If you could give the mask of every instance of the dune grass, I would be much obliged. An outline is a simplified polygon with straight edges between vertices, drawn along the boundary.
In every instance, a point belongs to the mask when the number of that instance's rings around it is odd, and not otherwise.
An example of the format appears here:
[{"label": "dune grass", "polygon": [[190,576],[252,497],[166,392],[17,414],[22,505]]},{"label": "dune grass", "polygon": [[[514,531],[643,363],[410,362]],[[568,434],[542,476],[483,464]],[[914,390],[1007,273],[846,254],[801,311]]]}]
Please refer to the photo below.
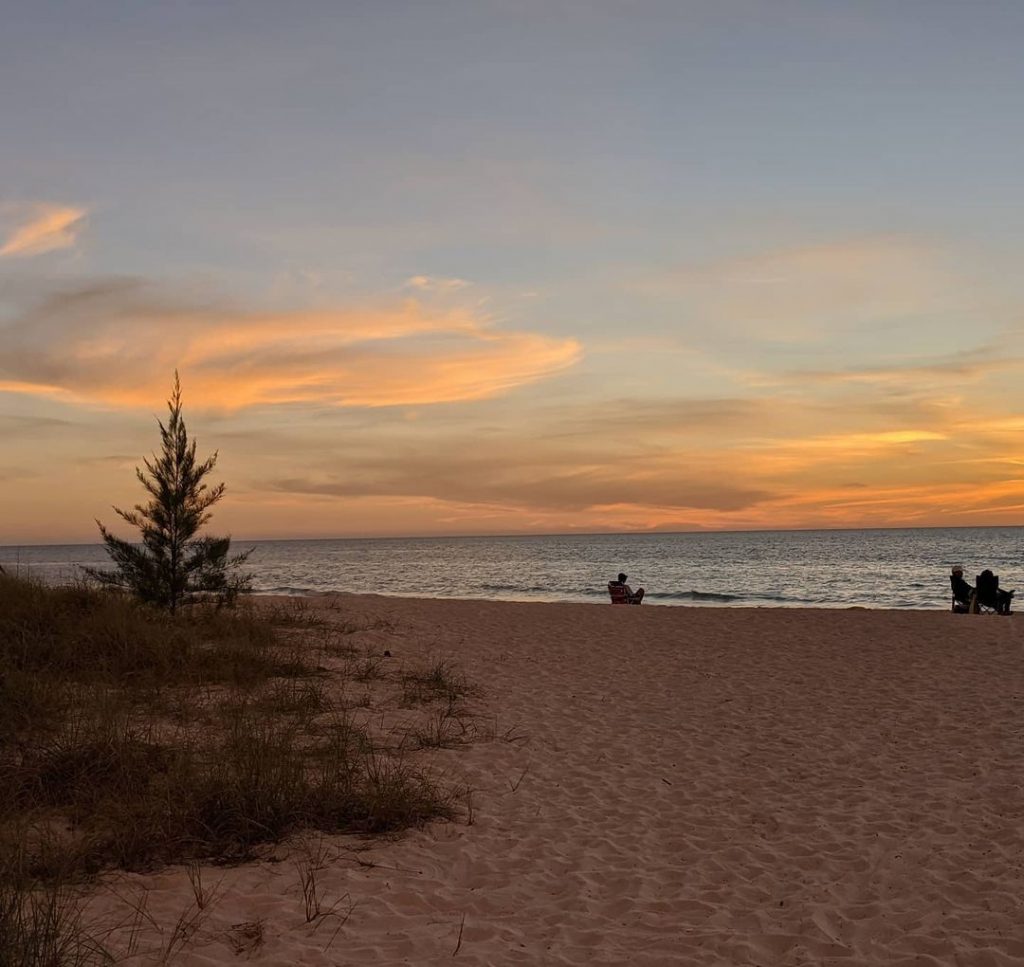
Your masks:
[{"label": "dune grass", "polygon": [[402,702],[409,706],[442,700],[450,706],[455,705],[472,694],[472,689],[464,676],[446,659],[438,659],[424,669],[407,670],[402,676]]},{"label": "dune grass", "polygon": [[[176,862],[242,860],[298,831],[386,833],[454,813],[450,796],[395,749],[378,748],[345,708],[335,706],[316,652],[301,640],[305,622],[299,608],[221,610],[199,604],[173,616],[139,604],[122,595],[87,587],[52,588],[0,575],[0,964],[89,964],[102,961],[102,950],[82,933],[67,886],[109,869],[145,870]],[[463,686],[445,666],[403,685],[423,699],[430,695],[452,698]]]},{"label": "dune grass", "polygon": [[84,967],[112,963],[112,958],[82,924],[77,895],[66,887],[52,884],[41,887],[4,877],[0,882],[0,962],[6,967]]}]

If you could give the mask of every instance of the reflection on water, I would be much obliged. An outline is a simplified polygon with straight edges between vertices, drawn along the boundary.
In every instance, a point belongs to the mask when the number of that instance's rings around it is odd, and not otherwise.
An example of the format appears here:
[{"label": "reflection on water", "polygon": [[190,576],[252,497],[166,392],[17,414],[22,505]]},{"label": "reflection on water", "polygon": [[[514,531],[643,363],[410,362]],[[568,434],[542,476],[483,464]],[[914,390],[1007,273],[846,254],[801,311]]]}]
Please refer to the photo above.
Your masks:
[{"label": "reflection on water", "polygon": [[[951,563],[963,563],[969,577],[988,566],[1000,575],[1003,588],[1024,587],[1024,528],[947,529],[613,535],[236,542],[239,549],[254,548],[248,568],[257,591],[268,593],[364,592],[416,596],[599,602],[607,599],[606,582],[622,569],[628,572],[632,586],[645,586],[650,604],[721,606],[847,606],[925,608],[948,607],[948,574]],[[47,581],[67,581],[79,576],[78,564],[105,564],[105,553],[99,544],[37,547],[0,547],[0,564]]]}]

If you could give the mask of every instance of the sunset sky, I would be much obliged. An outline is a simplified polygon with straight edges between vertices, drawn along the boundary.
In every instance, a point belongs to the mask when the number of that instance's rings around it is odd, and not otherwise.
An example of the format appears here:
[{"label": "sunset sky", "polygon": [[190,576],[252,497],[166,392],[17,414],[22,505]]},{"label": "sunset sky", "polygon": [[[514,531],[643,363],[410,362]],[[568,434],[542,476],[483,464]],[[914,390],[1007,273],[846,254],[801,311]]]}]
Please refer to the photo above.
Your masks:
[{"label": "sunset sky", "polygon": [[153,449],[176,367],[181,373],[187,425],[229,486],[213,528],[243,538],[1024,523],[1024,271],[1024,4],[1016,0],[672,0],[382,0],[178,2],[16,0],[4,6],[0,54],[0,544],[96,541],[95,519],[142,498],[132,469]]}]

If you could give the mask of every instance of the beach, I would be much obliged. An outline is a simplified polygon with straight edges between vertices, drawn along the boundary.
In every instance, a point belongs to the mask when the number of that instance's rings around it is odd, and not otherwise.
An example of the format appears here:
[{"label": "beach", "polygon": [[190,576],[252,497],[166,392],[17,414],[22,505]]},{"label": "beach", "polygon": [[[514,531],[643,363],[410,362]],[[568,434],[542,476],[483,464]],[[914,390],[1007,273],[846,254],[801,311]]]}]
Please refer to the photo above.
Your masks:
[{"label": "beach", "polygon": [[[458,816],[390,838],[339,836],[283,845],[261,862],[201,871],[213,898],[172,961],[198,965],[246,960],[265,964],[786,964],[1012,965],[1024,961],[1024,795],[1022,628],[1020,618],[889,611],[632,607],[326,595],[304,599],[330,625],[344,623],[358,648],[395,666],[447,659],[472,684],[463,734],[425,756],[429,766],[460,792]],[[184,869],[109,878],[86,912],[109,926],[127,919],[131,897],[146,896],[146,915],[130,963],[149,963],[195,894]],[[296,856],[318,853],[317,891],[334,915],[307,922]],[[375,708],[367,696],[363,713],[384,723],[396,710]]]}]

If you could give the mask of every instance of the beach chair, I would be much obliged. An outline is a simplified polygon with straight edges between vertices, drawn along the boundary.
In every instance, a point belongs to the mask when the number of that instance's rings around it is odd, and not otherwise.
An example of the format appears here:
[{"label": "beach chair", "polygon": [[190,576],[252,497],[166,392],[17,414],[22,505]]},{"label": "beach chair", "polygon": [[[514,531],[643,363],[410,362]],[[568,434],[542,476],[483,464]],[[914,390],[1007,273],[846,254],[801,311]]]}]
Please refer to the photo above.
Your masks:
[{"label": "beach chair", "polygon": [[977,610],[982,610],[987,613],[996,613],[1009,614],[1014,591],[1006,591],[999,589],[999,577],[990,571],[984,571],[976,577],[975,606]]},{"label": "beach chair", "polygon": [[608,589],[612,604],[631,605],[640,605],[644,601],[645,592],[643,588],[639,588],[631,594],[627,591],[626,586],[616,581],[610,581],[608,584]]},{"label": "beach chair", "polygon": [[626,605],[630,604],[629,596],[626,591],[624,585],[618,583],[613,581],[608,583],[608,589],[611,599],[612,605]]},{"label": "beach chair", "polygon": [[951,612],[960,614],[972,613],[975,602],[975,594],[973,590],[962,581],[958,583],[955,575],[950,575],[951,589]]}]

